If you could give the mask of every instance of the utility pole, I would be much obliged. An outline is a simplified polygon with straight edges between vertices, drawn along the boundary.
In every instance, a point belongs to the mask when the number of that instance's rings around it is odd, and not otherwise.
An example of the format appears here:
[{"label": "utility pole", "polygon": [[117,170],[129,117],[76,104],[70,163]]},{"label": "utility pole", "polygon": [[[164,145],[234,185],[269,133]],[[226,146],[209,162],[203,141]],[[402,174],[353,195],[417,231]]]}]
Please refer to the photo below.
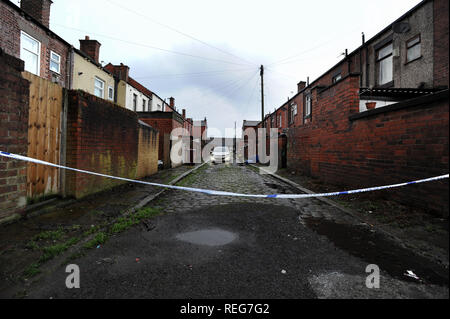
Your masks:
[{"label": "utility pole", "polygon": [[260,69],[261,83],[261,100],[262,116],[263,128],[265,124],[264,121],[265,116],[264,112],[264,67],[262,64]]},{"label": "utility pole", "polygon": [[235,130],[234,145],[234,158],[236,158],[237,150],[237,123],[236,120],[234,124],[235,126]]}]

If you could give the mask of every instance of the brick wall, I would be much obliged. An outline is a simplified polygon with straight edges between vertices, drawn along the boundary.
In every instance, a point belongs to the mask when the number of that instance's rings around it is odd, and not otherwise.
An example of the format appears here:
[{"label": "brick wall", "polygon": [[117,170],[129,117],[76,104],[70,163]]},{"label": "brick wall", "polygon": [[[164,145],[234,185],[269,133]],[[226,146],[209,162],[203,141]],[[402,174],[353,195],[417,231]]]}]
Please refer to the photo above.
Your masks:
[{"label": "brick wall", "polygon": [[[66,88],[67,80],[67,60],[69,49],[69,45],[60,40],[55,36],[51,36],[51,33],[36,23],[32,18],[25,14],[21,15],[21,10],[14,4],[9,1],[0,1],[0,47],[8,54],[20,58],[20,41],[21,31],[23,31],[37,40],[41,43],[40,70],[40,76],[48,80],[53,81],[52,77],[57,77],[57,83]],[[50,52],[51,50],[61,56],[61,69],[59,74],[50,71]]]},{"label": "brick wall", "polygon": [[434,3],[434,70],[434,86],[449,86],[449,22],[449,0],[435,0]]},{"label": "brick wall", "polygon": [[[342,187],[361,188],[415,180],[448,173],[448,161],[449,147],[448,138],[449,120],[448,95],[434,101],[428,97],[413,103],[405,103],[403,108],[388,107],[373,111],[371,116],[355,118],[358,113],[358,76],[349,76],[339,83],[317,95],[314,106],[312,123],[301,127],[290,129],[288,133],[288,168],[304,174],[319,178],[324,181]],[[413,186],[382,192],[383,195],[412,205],[429,209],[442,215],[448,216],[448,181]]]},{"label": "brick wall", "polygon": [[[69,91],[67,149],[67,166],[100,173],[134,179],[137,172],[139,129],[138,119],[135,113],[99,98],[80,91]],[[121,181],[73,172],[67,172],[66,183],[67,195],[79,198],[123,183]]]},{"label": "brick wall", "polygon": [[155,174],[158,170],[158,157],[159,135],[158,131],[149,126],[145,124],[139,124],[139,143],[138,150],[137,173],[136,178],[143,178]]},{"label": "brick wall", "polygon": [[159,131],[159,150],[158,159],[163,161],[166,169],[172,166],[168,165],[168,160],[170,157],[170,147],[171,143],[167,143],[167,137],[170,141],[170,136],[173,129],[179,128],[183,128],[183,122],[182,118],[178,116],[175,112],[138,112],[139,117],[141,121],[151,126]]},{"label": "brick wall", "polygon": [[[28,144],[28,124],[29,90],[29,82],[21,77],[21,73],[23,70],[23,61],[6,54],[0,49],[0,128],[0,150],[7,152],[14,153],[26,156]],[[0,219],[20,211],[26,204],[26,163],[0,157]]]}]

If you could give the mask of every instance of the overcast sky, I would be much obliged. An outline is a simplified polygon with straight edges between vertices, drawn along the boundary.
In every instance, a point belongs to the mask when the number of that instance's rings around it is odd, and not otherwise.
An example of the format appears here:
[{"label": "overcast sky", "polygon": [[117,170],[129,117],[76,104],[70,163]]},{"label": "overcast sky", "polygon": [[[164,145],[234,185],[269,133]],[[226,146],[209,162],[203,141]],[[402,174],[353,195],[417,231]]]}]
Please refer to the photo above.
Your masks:
[{"label": "overcast sky", "polygon": [[100,60],[117,64],[122,62],[130,67],[130,75],[163,98],[175,97],[177,109],[187,108],[187,116],[198,120],[207,117],[210,128],[215,127],[220,131],[214,132],[210,129],[210,135],[220,136],[225,134],[225,128],[234,128],[235,120],[239,129],[244,119],[251,120],[261,120],[259,65],[264,64],[267,68],[265,78],[266,114],[277,108],[296,92],[296,84],[308,76],[313,80],[339,61],[346,48],[351,52],[361,44],[361,32],[369,39],[418,3],[420,0],[345,0],[341,1],[329,0],[308,1],[290,0],[265,1],[261,0],[171,0],[159,1],[137,0],[79,0],[73,1],[53,0],[50,28],[70,43],[79,48],[78,40],[87,35],[101,42]]}]

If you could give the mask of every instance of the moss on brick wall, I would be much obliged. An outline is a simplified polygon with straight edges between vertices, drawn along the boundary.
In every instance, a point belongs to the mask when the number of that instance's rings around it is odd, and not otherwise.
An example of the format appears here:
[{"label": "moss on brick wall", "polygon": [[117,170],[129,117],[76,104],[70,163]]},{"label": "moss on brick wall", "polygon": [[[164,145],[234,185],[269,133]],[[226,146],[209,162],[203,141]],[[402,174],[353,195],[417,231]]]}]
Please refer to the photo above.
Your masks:
[{"label": "moss on brick wall", "polygon": [[158,170],[158,155],[159,139],[159,135],[158,131],[147,125],[141,124],[139,128],[139,146],[138,153],[137,174],[136,178],[141,178],[149,176],[156,173]]},{"label": "moss on brick wall", "polygon": [[[67,148],[67,166],[114,176],[134,179],[137,173],[139,130],[137,114],[107,101],[80,91],[69,91]],[[67,184],[67,195],[79,198],[122,184],[122,181],[74,172],[68,172],[66,180]]]}]

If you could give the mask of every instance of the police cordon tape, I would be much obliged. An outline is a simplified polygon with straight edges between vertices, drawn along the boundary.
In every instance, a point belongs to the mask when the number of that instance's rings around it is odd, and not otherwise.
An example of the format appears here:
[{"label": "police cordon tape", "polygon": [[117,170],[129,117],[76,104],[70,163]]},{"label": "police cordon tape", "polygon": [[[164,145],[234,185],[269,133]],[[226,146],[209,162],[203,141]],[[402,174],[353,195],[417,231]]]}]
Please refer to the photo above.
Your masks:
[{"label": "police cordon tape", "polygon": [[369,192],[401,187],[418,184],[442,180],[449,178],[449,174],[410,182],[385,186],[381,186],[369,188],[339,192],[316,194],[285,194],[263,195],[242,194],[212,190],[177,186],[154,183],[142,181],[119,177],[93,172],[59,165],[11,153],[0,151],[0,156],[22,161],[73,171],[97,176],[102,177],[120,180],[128,182],[141,184],[158,187],[192,192],[203,193],[208,195],[221,196],[256,198],[290,199],[299,199],[319,197],[331,197],[335,196]]}]

